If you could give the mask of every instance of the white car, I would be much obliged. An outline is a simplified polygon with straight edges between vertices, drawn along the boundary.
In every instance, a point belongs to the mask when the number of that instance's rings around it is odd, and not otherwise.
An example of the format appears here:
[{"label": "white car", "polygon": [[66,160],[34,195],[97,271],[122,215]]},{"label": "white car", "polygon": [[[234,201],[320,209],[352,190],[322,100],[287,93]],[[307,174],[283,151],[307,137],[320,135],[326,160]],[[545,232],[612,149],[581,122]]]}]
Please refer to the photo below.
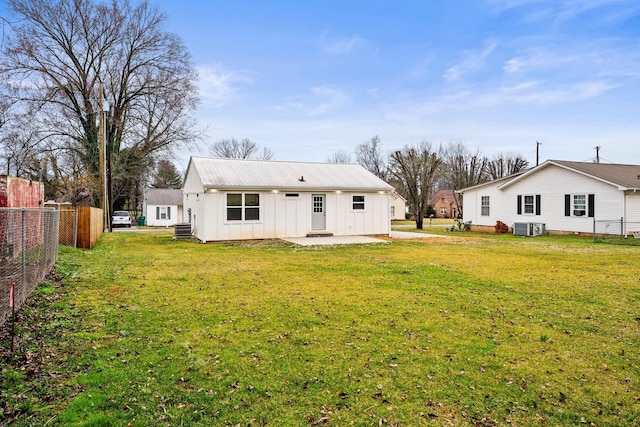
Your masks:
[{"label": "white car", "polygon": [[132,221],[129,212],[125,211],[115,211],[112,217],[112,228],[121,227],[131,227]]}]

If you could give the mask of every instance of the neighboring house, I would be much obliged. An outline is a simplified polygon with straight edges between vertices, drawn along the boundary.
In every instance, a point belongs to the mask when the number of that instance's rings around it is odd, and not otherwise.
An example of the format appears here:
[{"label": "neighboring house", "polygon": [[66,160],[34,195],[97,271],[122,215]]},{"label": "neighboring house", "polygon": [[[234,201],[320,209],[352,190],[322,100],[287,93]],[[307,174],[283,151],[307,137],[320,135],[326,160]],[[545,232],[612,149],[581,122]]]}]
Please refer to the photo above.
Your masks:
[{"label": "neighboring house", "polygon": [[392,187],[359,165],[308,163],[206,158],[192,157],[189,162],[183,188],[185,221],[191,224],[192,235],[202,241],[256,239],[290,237],[301,237],[309,235],[388,235],[390,231],[390,195]]},{"label": "neighboring house", "polygon": [[436,218],[456,218],[460,212],[455,194],[453,190],[439,190],[428,200],[428,205],[433,207]]},{"label": "neighboring house", "polygon": [[541,165],[515,175],[461,190],[464,203],[464,221],[481,226],[494,226],[498,220],[512,227],[517,223],[544,224],[547,232],[589,233],[595,231],[602,234],[627,234],[640,230],[640,165],[629,165],[548,160]]},{"label": "neighboring house", "polygon": [[146,218],[146,226],[160,226],[164,227],[173,226],[182,220],[183,216],[183,193],[181,189],[166,189],[150,188],[144,190],[143,205],[143,213]]},{"label": "neighboring house", "polygon": [[405,217],[407,208],[406,207],[406,199],[399,194],[395,191],[392,191],[390,195],[390,220],[402,220],[406,219]]}]

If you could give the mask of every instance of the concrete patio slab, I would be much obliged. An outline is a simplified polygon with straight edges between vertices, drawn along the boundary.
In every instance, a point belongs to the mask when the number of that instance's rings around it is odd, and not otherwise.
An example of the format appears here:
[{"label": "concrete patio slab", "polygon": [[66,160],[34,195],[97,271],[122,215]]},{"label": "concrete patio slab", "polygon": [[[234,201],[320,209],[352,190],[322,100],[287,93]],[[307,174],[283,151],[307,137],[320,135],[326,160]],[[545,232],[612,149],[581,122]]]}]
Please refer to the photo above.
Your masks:
[{"label": "concrete patio slab", "polygon": [[434,234],[411,232],[397,231],[393,230],[395,231],[391,231],[389,237],[393,239],[416,239],[439,238],[450,238],[454,236]]},{"label": "concrete patio slab", "polygon": [[288,238],[282,238],[281,240],[287,241],[295,244],[304,246],[325,245],[361,244],[378,243],[387,243],[387,241],[375,238],[363,236],[328,236],[326,237],[310,237]]}]

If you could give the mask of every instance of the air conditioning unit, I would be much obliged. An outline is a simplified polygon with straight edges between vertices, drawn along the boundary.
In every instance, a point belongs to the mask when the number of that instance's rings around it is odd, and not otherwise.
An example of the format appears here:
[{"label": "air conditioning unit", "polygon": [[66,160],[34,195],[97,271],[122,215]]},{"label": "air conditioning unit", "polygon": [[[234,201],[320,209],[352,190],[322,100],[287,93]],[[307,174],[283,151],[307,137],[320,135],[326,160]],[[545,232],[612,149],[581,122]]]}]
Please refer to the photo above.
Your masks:
[{"label": "air conditioning unit", "polygon": [[546,234],[546,228],[545,224],[539,223],[514,223],[513,230],[513,235],[526,236],[535,236],[542,235]]},{"label": "air conditioning unit", "polygon": [[179,223],[175,225],[175,239],[187,239],[191,238],[191,224],[187,223]]}]

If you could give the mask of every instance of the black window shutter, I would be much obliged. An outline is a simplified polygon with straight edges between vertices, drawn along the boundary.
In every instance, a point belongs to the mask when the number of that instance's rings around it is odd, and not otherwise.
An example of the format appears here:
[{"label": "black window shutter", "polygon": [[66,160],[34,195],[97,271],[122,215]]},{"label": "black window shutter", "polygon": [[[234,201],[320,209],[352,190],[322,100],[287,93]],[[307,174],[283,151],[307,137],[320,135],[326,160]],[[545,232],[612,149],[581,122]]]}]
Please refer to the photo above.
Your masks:
[{"label": "black window shutter", "polygon": [[537,215],[541,215],[541,195],[536,195],[535,198],[536,205],[535,210],[535,214]]},{"label": "black window shutter", "polygon": [[519,195],[517,197],[517,214],[520,215],[522,214],[522,197],[523,196]]},{"label": "black window shutter", "polygon": [[571,216],[571,195],[567,194],[565,194],[565,216]]},{"label": "black window shutter", "polygon": [[167,218],[168,220],[171,219],[171,208],[169,205],[167,208]]},{"label": "black window shutter", "polygon": [[158,205],[156,208],[156,218],[157,220],[160,219],[160,208]]},{"label": "black window shutter", "polygon": [[595,195],[593,194],[589,194],[588,197],[588,217],[589,217],[593,218],[595,214]]}]

